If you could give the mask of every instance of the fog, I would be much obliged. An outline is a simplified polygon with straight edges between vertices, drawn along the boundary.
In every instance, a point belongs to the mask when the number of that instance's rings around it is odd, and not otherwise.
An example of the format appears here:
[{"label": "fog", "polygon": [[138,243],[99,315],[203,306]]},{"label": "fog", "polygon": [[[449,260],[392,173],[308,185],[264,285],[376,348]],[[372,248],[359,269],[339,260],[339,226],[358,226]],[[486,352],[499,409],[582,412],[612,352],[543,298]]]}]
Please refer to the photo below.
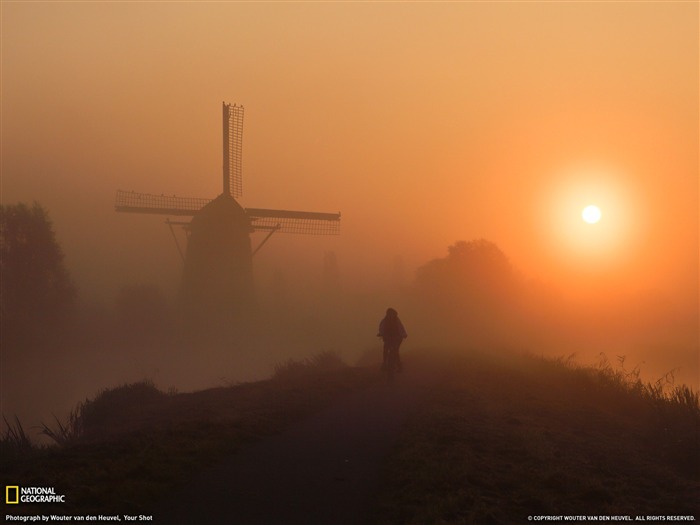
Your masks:
[{"label": "fog", "polygon": [[[698,154],[698,5],[693,3],[359,4],[125,4],[2,4],[2,205],[39,202],[48,212],[78,294],[75,318],[55,344],[38,351],[2,348],[2,414],[19,416],[31,424],[65,414],[74,404],[104,387],[149,378],[163,389],[190,390],[268,377],[278,363],[331,350],[353,365],[379,354],[376,326],[389,305],[397,309],[410,334],[404,352],[427,351],[436,346],[526,351],[596,363],[602,351],[614,365],[639,366],[644,378],[654,381],[673,369],[675,380],[698,386],[699,327]],[[183,264],[164,216],[115,213],[115,190],[206,198],[221,194],[221,101],[245,105],[242,206],[342,213],[340,236],[273,235],[252,260],[258,305],[254,319],[223,332],[186,333],[178,316],[177,296]],[[448,258],[448,247],[481,239],[493,243],[508,261],[508,271],[479,293],[437,283],[422,288],[417,276],[431,261]],[[588,203],[600,205],[603,215],[599,224],[584,224],[579,213]],[[323,262],[329,252],[337,259],[337,274],[330,279]],[[134,290],[150,290],[151,303],[134,301]],[[457,273],[481,282],[483,275],[467,266]],[[175,229],[182,247],[186,241],[182,230]],[[253,248],[265,238],[254,233]]]}]

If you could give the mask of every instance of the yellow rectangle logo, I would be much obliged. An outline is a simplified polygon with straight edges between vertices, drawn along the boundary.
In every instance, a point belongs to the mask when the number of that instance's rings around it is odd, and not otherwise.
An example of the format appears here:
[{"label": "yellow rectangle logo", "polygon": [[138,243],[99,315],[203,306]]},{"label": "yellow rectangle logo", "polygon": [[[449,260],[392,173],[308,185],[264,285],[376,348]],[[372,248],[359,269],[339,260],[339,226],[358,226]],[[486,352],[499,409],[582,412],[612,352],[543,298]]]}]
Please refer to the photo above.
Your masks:
[{"label": "yellow rectangle logo", "polygon": [[6,486],[6,504],[19,504],[19,486]]}]

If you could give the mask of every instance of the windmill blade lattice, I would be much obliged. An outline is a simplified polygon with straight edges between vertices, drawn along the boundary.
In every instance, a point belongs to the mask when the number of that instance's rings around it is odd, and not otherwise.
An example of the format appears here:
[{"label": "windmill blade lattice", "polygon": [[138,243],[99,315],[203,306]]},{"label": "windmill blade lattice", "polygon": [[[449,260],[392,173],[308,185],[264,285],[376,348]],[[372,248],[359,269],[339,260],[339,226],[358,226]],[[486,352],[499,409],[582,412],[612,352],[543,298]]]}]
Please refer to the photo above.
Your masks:
[{"label": "windmill blade lattice", "polygon": [[243,106],[223,103],[223,181],[224,193],[228,194],[236,198],[242,196],[242,138],[244,111]]},{"label": "windmill blade lattice", "polygon": [[193,216],[210,201],[210,199],[200,198],[192,198],[141,193],[118,190],[116,195],[115,208],[117,212],[147,213],[152,214],[188,216]]},{"label": "windmill blade lattice", "polygon": [[315,235],[338,235],[340,231],[340,213],[325,213],[246,208],[246,212],[251,220],[251,225],[255,231],[269,231],[273,230],[282,233],[310,234]]}]

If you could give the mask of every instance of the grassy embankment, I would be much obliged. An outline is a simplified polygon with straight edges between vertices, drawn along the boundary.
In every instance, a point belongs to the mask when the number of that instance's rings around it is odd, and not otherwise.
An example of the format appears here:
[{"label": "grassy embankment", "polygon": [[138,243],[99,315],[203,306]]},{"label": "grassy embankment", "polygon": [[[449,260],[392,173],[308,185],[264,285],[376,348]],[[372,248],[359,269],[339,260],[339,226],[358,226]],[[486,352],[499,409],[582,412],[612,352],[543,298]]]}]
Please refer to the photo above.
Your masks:
[{"label": "grassy embankment", "polygon": [[[700,520],[700,443],[700,409],[697,395],[686,388],[643,384],[634,373],[609,367],[583,368],[568,363],[525,356],[488,356],[473,354],[420,355],[406,358],[406,376],[396,383],[398,389],[413,376],[424,376],[421,403],[401,434],[398,445],[384,466],[383,479],[373,523],[520,523],[530,515],[693,515]],[[164,394],[145,382],[108,390],[78,407],[65,431],[53,427],[62,446],[40,449],[29,447],[16,424],[2,442],[0,480],[5,484],[54,487],[70,496],[67,505],[17,506],[13,511],[25,513],[145,513],[174,485],[252,441],[281,430],[294,421],[318,409],[344,393],[382,380],[375,369],[338,367],[337,359],[327,355],[305,363],[285,363],[272,380],[186,394]]]},{"label": "grassy embankment", "polygon": [[406,427],[398,447],[384,469],[384,491],[379,496],[374,522],[392,524],[456,523],[475,524],[527,522],[530,515],[620,516],[693,515],[700,521],[700,410],[697,393],[684,386],[673,386],[662,379],[654,385],[640,382],[638,372],[610,366],[606,361],[596,367],[581,367],[564,360],[548,360],[527,356],[489,357],[474,355],[432,358],[441,387],[424,390],[425,402]]},{"label": "grassy embankment", "polygon": [[305,361],[290,361],[278,366],[271,380],[211,389],[192,393],[168,394],[159,391],[148,381],[106,390],[77,407],[67,423],[44,426],[60,444],[52,447],[34,447],[20,423],[13,420],[2,440],[0,450],[0,482],[4,485],[51,487],[66,495],[66,504],[24,504],[5,509],[17,514],[148,514],[151,507],[170,489],[196,472],[237,451],[241,446],[282,430],[292,422],[325,406],[341,395],[378,379],[366,369],[345,367],[335,354],[325,353]]}]

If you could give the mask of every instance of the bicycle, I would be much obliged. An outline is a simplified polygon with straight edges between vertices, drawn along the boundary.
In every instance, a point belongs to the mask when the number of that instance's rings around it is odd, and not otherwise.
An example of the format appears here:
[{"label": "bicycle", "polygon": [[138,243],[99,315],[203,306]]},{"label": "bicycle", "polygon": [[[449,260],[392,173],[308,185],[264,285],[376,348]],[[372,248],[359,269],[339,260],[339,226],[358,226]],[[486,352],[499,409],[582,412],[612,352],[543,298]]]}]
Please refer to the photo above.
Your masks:
[{"label": "bicycle", "polygon": [[385,349],[386,357],[383,364],[382,370],[386,373],[388,382],[393,382],[396,374],[401,372],[402,368],[401,362],[399,356],[399,349],[400,343],[388,345]]}]

